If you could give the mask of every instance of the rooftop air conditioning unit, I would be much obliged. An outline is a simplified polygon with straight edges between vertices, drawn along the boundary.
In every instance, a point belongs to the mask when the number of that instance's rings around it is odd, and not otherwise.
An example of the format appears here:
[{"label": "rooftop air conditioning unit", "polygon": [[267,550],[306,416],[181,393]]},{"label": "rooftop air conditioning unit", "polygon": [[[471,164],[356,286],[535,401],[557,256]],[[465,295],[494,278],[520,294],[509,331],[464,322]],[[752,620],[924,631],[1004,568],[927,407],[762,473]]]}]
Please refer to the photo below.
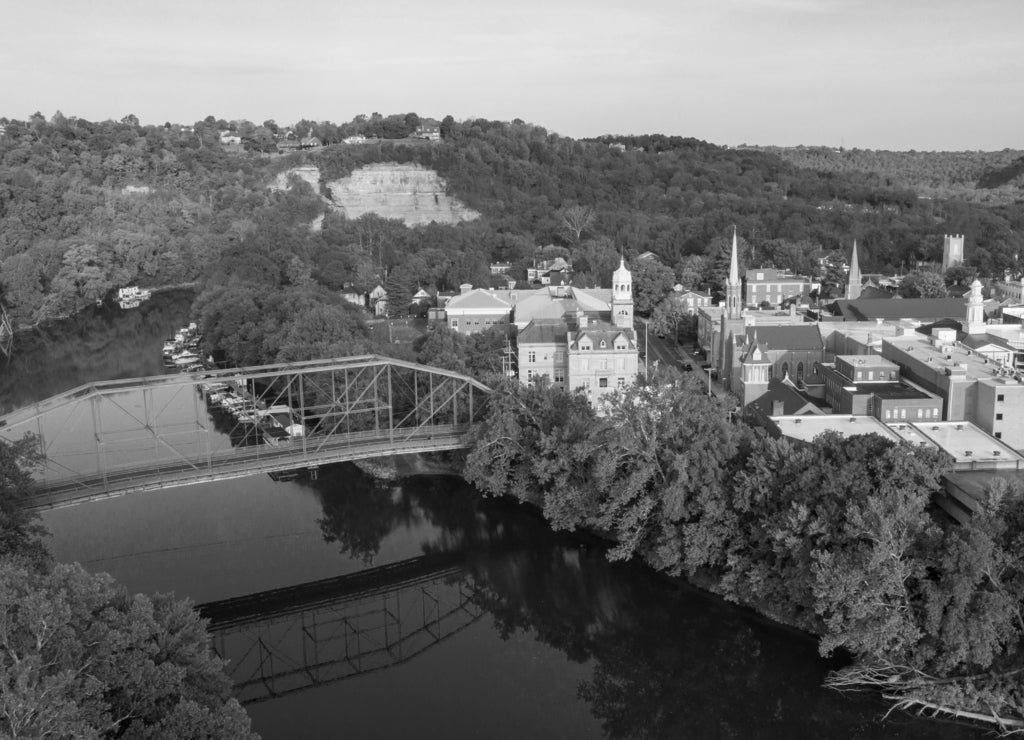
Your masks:
[{"label": "rooftop air conditioning unit", "polygon": [[964,425],[961,424],[957,424],[956,426],[956,430],[959,431],[963,431],[964,429]]}]

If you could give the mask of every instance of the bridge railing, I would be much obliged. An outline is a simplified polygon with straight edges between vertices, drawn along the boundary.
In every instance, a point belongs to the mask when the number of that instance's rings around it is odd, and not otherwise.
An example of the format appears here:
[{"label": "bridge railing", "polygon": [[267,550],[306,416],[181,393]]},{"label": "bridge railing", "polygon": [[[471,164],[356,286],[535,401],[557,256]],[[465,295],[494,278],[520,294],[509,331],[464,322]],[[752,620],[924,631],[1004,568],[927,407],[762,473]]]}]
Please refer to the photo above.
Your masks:
[{"label": "bridge railing", "polygon": [[479,414],[489,389],[473,379],[446,371],[380,357],[357,357],[338,360],[243,368],[192,375],[170,375],[93,384],[79,388],[0,418],[0,437],[12,441],[34,434],[39,461],[35,472],[40,489],[68,500],[77,492],[83,496],[169,486],[242,475],[318,465],[361,457],[463,447],[466,434]]}]

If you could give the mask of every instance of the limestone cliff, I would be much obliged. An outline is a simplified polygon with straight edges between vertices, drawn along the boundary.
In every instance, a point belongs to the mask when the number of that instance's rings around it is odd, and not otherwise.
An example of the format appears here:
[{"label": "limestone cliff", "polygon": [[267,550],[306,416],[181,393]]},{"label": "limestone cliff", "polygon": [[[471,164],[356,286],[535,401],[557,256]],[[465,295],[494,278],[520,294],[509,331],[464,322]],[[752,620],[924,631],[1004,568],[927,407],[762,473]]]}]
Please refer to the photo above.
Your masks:
[{"label": "limestone cliff", "polygon": [[315,193],[320,193],[320,184],[321,176],[319,168],[314,165],[301,165],[303,166],[294,167],[278,174],[275,180],[270,186],[272,190],[286,190],[290,187],[289,180],[290,176],[294,175],[309,184]]},{"label": "limestone cliff", "polygon": [[385,218],[399,219],[411,226],[431,223],[455,223],[476,219],[480,215],[446,193],[444,181],[434,171],[415,164],[378,163],[366,166],[355,171],[348,177],[327,183],[333,205],[350,218],[356,218],[371,211]]}]

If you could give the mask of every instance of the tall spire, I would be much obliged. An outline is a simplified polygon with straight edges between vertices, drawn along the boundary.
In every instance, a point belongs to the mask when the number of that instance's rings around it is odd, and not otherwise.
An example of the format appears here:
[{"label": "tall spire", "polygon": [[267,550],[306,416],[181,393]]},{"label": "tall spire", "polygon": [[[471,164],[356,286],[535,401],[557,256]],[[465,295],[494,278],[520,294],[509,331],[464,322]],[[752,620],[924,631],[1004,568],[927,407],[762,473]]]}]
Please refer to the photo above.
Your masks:
[{"label": "tall spire", "polygon": [[736,229],[734,226],[734,231],[731,256],[729,277],[726,286],[726,316],[730,319],[739,319],[741,312],[741,285],[739,277],[738,258],[738,242]]},{"label": "tall spire", "polygon": [[861,284],[862,280],[859,265],[856,240],[854,240],[851,261],[848,276],[848,282],[846,294],[846,298],[850,300],[855,300],[859,298],[861,294],[862,285]]},{"label": "tall spire", "polygon": [[738,241],[736,228],[734,225],[734,232],[732,246],[730,267],[729,282],[733,284],[739,284],[738,253]]}]

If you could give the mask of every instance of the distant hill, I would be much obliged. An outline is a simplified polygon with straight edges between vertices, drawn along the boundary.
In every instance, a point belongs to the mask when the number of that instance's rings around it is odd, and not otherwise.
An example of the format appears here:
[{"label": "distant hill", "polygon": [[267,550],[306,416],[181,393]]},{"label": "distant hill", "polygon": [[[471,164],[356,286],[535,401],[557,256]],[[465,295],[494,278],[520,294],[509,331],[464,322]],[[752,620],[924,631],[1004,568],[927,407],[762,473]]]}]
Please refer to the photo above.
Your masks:
[{"label": "distant hill", "polygon": [[[765,149],[720,147],[697,139],[656,134],[576,140],[521,121],[442,120],[439,140],[377,139],[353,146],[338,138],[347,125],[316,124],[323,146],[279,156],[258,150],[229,150],[220,144],[217,121],[187,125],[141,126],[133,120],[95,122],[39,115],[22,122],[0,118],[0,299],[21,324],[71,314],[124,285],[153,286],[195,281],[214,283],[369,288],[386,279],[389,292],[491,284],[490,261],[511,262],[513,277],[525,280],[527,266],[542,252],[572,259],[580,284],[605,283],[620,260],[653,251],[677,279],[711,288],[728,268],[727,240],[735,226],[745,247],[741,259],[807,272],[834,249],[844,256],[856,237],[862,269],[881,272],[941,258],[943,233],[967,235],[967,260],[986,276],[1017,268],[1017,254],[1024,254],[1024,208],[997,205],[1020,195],[1010,170],[1024,152],[942,153],[835,151],[823,148]],[[358,215],[375,173],[384,173],[400,196],[383,215]],[[339,188],[354,210],[323,212]],[[457,201],[478,217],[453,224],[451,203]],[[996,189],[976,187],[990,173]],[[419,225],[410,225],[413,204]]]},{"label": "distant hill", "polygon": [[792,147],[749,147],[759,151],[770,152],[797,166],[825,173],[875,173],[886,186],[910,189],[923,198],[954,198],[989,205],[1002,205],[1024,199],[1024,192],[1019,181],[1013,181],[1021,172],[1023,151],[1006,149],[993,152],[970,151],[952,152],[894,151],[834,148],[818,146]]},{"label": "distant hill", "polygon": [[1000,188],[1010,186],[1019,190],[1024,189],[1024,155],[1005,167],[989,172],[979,179],[977,188],[988,189]]}]

